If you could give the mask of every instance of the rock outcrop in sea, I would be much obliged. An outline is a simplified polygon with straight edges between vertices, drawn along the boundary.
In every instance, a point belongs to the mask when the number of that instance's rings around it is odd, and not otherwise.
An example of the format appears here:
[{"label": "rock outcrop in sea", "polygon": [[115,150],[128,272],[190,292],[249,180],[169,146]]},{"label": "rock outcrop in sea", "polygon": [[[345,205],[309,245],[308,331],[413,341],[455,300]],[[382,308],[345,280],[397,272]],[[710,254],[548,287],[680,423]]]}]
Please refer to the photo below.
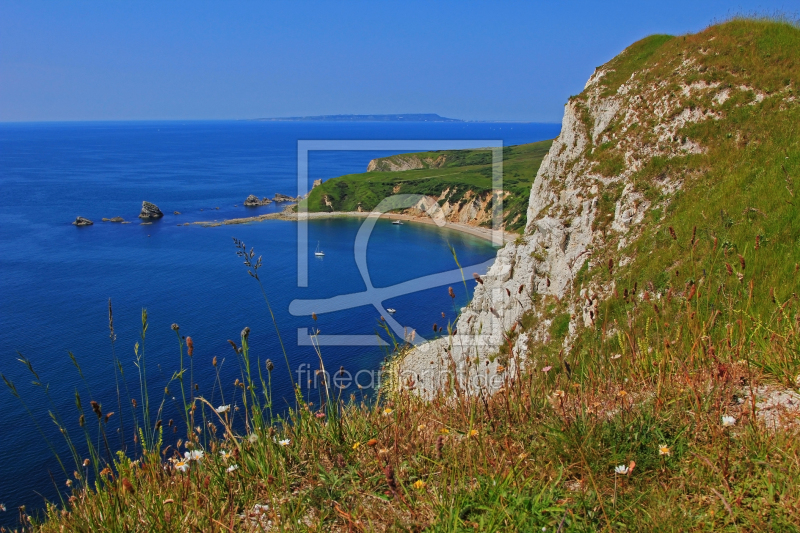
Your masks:
[{"label": "rock outcrop in sea", "polygon": [[143,200],[141,213],[139,214],[139,218],[147,219],[160,218],[164,216],[163,212],[154,204]]},{"label": "rock outcrop in sea", "polygon": [[77,216],[75,221],[72,222],[73,225],[80,226],[88,226],[93,225],[93,222],[85,217]]},{"label": "rock outcrop in sea", "polygon": [[276,193],[274,196],[273,201],[278,203],[285,202],[293,202],[301,200],[303,198],[296,198],[286,195],[280,193]]},{"label": "rock outcrop in sea", "polygon": [[263,199],[259,199],[256,195],[250,194],[244,202],[244,206],[250,207],[263,206],[272,203],[271,199],[264,197]]}]

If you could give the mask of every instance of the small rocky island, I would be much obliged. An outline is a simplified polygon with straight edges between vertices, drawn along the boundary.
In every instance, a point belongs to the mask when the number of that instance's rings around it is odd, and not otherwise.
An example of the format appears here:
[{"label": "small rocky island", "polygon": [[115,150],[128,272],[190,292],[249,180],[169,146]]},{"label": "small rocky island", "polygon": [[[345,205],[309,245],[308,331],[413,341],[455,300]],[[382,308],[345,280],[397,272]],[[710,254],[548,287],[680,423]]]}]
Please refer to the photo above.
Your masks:
[{"label": "small rocky island", "polygon": [[280,193],[276,193],[274,196],[273,201],[278,203],[285,202],[293,202],[301,200],[303,198],[296,198],[286,195]]},{"label": "small rocky island", "polygon": [[139,218],[148,219],[160,218],[164,216],[163,212],[154,204],[143,200],[141,213],[139,214]]},{"label": "small rocky island", "polygon": [[268,198],[259,199],[256,195],[250,194],[244,202],[244,206],[249,207],[254,207],[267,205],[273,202]]},{"label": "small rocky island", "polygon": [[77,216],[75,221],[72,222],[73,225],[80,226],[87,226],[94,225],[92,221],[86,218],[79,216]]}]

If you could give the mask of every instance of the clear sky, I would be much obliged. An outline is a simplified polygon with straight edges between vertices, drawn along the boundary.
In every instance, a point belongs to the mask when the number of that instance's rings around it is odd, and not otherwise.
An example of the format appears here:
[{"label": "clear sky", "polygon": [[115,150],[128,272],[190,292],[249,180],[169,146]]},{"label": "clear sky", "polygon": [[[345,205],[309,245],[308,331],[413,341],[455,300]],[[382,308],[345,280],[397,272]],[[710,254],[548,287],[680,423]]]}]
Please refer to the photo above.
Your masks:
[{"label": "clear sky", "polygon": [[214,2],[161,0],[152,2],[0,1],[0,121],[159,119],[229,119],[328,114],[430,113],[471,120],[560,121],[566,98],[581,91],[594,68],[612,58],[629,44],[652,33],[692,33],[736,13],[797,12],[796,2],[766,0],[733,2],[717,0],[493,2],[441,1],[290,1]]}]

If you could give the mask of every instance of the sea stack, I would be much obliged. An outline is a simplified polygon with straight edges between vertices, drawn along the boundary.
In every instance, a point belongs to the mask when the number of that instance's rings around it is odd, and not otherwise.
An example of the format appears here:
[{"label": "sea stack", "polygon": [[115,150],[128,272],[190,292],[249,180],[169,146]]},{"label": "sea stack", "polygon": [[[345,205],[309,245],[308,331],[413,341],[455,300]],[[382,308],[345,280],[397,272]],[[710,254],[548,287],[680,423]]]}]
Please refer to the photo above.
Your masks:
[{"label": "sea stack", "polygon": [[267,198],[259,199],[256,195],[250,194],[244,202],[244,206],[251,207],[266,205],[270,204],[272,201]]},{"label": "sea stack", "polygon": [[139,218],[147,219],[156,218],[160,218],[164,216],[161,210],[154,204],[143,200],[142,209]]},{"label": "sea stack", "polygon": [[71,224],[78,226],[87,226],[94,225],[92,221],[86,218],[79,216],[77,216],[75,221]]}]

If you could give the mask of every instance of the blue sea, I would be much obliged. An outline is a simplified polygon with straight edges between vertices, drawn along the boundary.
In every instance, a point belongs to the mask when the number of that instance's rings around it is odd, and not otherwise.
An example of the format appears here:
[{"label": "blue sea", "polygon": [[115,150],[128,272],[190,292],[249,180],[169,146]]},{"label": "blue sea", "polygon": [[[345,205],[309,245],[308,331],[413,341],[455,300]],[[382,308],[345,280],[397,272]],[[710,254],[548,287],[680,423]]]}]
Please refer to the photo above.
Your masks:
[{"label": "blue sea", "polygon": [[[163,390],[179,367],[178,340],[170,325],[178,323],[180,334],[194,339],[193,375],[198,395],[222,403],[211,360],[217,357],[226,403],[235,403],[234,380],[241,377],[239,362],[227,339],[239,342],[240,330],[249,326],[252,358],[274,360],[273,385],[278,410],[292,403],[291,380],[270,315],[259,288],[235,252],[234,236],[264,258],[259,271],[294,372],[305,362],[312,370],[319,365],[314,349],[297,340],[302,332],[317,328],[323,336],[356,335],[374,339],[381,316],[372,304],[318,315],[317,320],[289,313],[290,302],[365,291],[365,283],[355,263],[354,242],[362,219],[330,219],[309,221],[308,287],[298,287],[297,222],[276,220],[218,227],[182,226],[183,222],[221,220],[277,211],[280,205],[245,208],[242,201],[250,194],[272,197],[276,193],[297,195],[297,140],[428,139],[502,140],[506,146],[553,138],[560,132],[558,124],[439,123],[221,122],[152,122],[0,124],[0,372],[17,387],[22,402],[3,386],[0,396],[0,500],[9,511],[0,513],[0,525],[15,524],[18,506],[36,509],[66,493],[65,477],[45,442],[52,442],[71,472],[73,468],[65,443],[47,412],[57,412],[85,455],[74,395],[79,390],[87,414],[90,399],[100,402],[104,412],[118,411],[108,323],[108,299],[112,299],[116,355],[121,361],[132,396],[141,402],[134,346],[145,351],[151,401],[164,403],[163,420],[179,419],[173,381],[166,396]],[[448,245],[454,247],[460,265],[484,264],[497,253],[489,242],[444,228],[410,223],[399,227],[381,219],[372,232],[366,252],[371,282],[378,288],[457,268]],[[469,299],[474,282],[452,284],[457,296],[453,302],[444,286],[394,297],[381,303],[396,310],[396,322],[426,338],[433,335],[433,323],[445,326]],[[308,182],[365,170],[370,159],[397,152],[335,151],[310,153]],[[387,351],[376,345],[321,346],[327,369],[377,371]],[[148,225],[137,218],[143,199],[157,204],[166,216]],[[42,387],[31,384],[36,378],[17,360],[20,354],[30,359]],[[108,423],[114,446],[119,448],[117,412]],[[70,225],[78,214],[95,222],[87,228]],[[142,340],[142,310],[147,309],[148,329]],[[100,222],[119,215],[131,224]],[[84,381],[67,353],[72,351],[84,375]],[[321,260],[313,255],[317,242],[326,254]],[[344,393],[371,394],[351,387]],[[123,406],[129,424],[131,408]]]}]

